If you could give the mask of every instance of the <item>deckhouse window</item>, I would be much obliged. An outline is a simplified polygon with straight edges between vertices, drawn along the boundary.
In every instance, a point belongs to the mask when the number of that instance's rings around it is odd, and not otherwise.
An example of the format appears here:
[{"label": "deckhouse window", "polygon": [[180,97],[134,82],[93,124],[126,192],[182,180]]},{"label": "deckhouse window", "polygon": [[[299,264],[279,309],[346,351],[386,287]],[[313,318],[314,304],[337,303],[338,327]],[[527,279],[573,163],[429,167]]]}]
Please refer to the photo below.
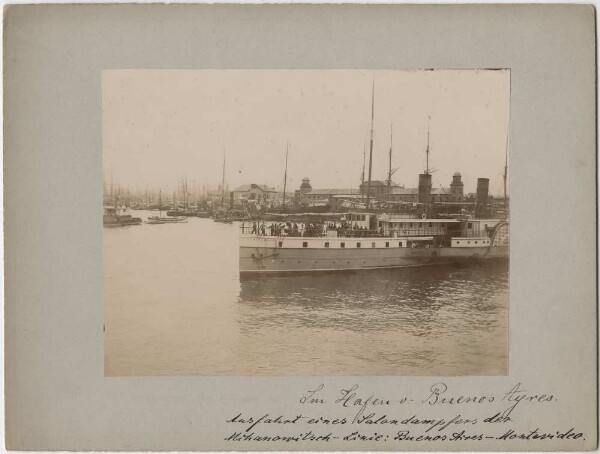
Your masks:
[{"label": "deckhouse window", "polygon": [[361,247],[361,243],[359,242],[357,242],[356,247],[359,248]]},{"label": "deckhouse window", "polygon": [[388,242],[386,242],[385,245],[386,248],[388,248],[390,243]]},{"label": "deckhouse window", "polygon": [[469,229],[472,229],[472,224],[470,221],[467,225],[468,230]]},{"label": "deckhouse window", "polygon": [[325,242],[324,245],[325,248],[329,248],[330,244],[329,242]]},{"label": "deckhouse window", "polygon": [[281,241],[280,240],[278,244],[280,248],[283,246],[283,242]]},{"label": "deckhouse window", "polygon": [[372,248],[375,248],[376,247],[376,243],[374,242],[372,242],[371,245]]},{"label": "deckhouse window", "polygon": [[340,245],[341,248],[345,248],[345,242],[341,242]]},{"label": "deckhouse window", "polygon": [[307,248],[308,246],[308,242],[303,242],[303,248]]},{"label": "deckhouse window", "polygon": [[399,247],[403,247],[402,244],[402,242],[399,242]]}]

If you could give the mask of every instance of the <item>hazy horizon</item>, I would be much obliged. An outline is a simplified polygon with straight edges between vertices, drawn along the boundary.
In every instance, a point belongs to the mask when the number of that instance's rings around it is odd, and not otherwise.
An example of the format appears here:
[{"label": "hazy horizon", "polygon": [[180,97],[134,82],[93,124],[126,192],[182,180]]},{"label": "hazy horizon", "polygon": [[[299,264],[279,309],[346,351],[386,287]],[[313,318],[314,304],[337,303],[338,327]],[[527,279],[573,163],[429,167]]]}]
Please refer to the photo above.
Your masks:
[{"label": "hazy horizon", "polygon": [[372,83],[375,82],[375,106],[372,180],[387,179],[391,127],[393,132],[393,181],[406,187],[417,187],[418,175],[425,169],[428,121],[430,125],[430,167],[438,170],[433,173],[433,187],[448,187],[456,170],[462,173],[465,193],[474,192],[478,177],[490,178],[490,193],[502,195],[506,144],[509,122],[510,70],[152,70],[108,70],[103,72],[103,166],[106,178],[126,188],[175,188],[181,178],[187,178],[188,186],[219,185],[222,177],[223,154],[226,153],[226,182],[231,189],[243,184],[256,183],[283,188],[286,141],[289,145],[287,188],[290,193],[298,188],[303,177],[310,177],[312,188],[359,188],[363,164],[363,149],[367,157],[365,180],[368,175],[368,165]]}]

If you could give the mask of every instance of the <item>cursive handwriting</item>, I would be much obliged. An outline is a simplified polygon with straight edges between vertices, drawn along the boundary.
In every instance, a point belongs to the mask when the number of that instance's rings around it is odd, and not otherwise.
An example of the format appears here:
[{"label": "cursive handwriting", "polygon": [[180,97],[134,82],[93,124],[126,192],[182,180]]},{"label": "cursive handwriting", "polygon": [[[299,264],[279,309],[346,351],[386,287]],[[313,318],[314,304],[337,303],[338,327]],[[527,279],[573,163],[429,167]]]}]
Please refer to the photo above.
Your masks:
[{"label": "cursive handwriting", "polygon": [[[528,406],[550,408],[558,399],[551,393],[530,392],[521,382],[501,391],[469,393],[456,392],[444,382],[436,381],[431,384],[419,395],[377,394],[358,384],[329,389],[323,382],[299,393],[295,400],[299,405],[297,413],[285,414],[248,411],[238,412],[225,421],[232,430],[223,438],[229,442],[325,443],[340,442],[366,443],[365,447],[387,443],[393,450],[394,443],[411,442],[460,442],[469,443],[487,441],[498,444],[497,449],[502,450],[500,443],[514,441],[543,442],[558,440],[574,443],[585,440],[585,433],[575,427],[566,428],[528,427],[532,420],[530,413],[525,419],[520,416]],[[582,444],[573,444],[574,449],[581,448]]]}]

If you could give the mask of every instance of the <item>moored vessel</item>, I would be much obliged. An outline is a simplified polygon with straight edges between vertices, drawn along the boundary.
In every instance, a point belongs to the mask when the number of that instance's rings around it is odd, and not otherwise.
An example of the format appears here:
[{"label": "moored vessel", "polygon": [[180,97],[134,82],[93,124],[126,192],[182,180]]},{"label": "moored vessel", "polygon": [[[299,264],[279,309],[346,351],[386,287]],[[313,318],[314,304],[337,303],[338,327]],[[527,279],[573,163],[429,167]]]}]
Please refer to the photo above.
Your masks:
[{"label": "moored vessel", "polygon": [[134,217],[125,210],[121,210],[117,207],[104,207],[103,223],[104,227],[112,228],[113,227],[120,227],[134,225],[138,225],[142,223],[142,218]]}]

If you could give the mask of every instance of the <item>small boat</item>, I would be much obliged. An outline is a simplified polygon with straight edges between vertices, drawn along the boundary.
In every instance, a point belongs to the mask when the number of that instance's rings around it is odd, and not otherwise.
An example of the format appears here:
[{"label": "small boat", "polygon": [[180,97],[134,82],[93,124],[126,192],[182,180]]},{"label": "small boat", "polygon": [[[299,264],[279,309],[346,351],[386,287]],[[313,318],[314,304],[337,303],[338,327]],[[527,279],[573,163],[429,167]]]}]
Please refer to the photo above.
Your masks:
[{"label": "small boat", "polygon": [[187,222],[187,218],[185,217],[169,217],[155,216],[151,216],[153,217],[148,217],[148,219],[147,223],[150,224],[155,224],[176,223],[182,223]]},{"label": "small boat", "polygon": [[176,223],[180,223],[187,222],[187,217],[178,217],[180,216],[172,217],[173,216],[162,217],[162,212],[161,208],[162,202],[162,192],[159,191],[159,216],[154,216],[148,217],[147,224],[157,224]]},{"label": "small boat", "polygon": [[164,224],[167,223],[159,218],[153,218],[155,219],[148,218],[147,224]]}]

